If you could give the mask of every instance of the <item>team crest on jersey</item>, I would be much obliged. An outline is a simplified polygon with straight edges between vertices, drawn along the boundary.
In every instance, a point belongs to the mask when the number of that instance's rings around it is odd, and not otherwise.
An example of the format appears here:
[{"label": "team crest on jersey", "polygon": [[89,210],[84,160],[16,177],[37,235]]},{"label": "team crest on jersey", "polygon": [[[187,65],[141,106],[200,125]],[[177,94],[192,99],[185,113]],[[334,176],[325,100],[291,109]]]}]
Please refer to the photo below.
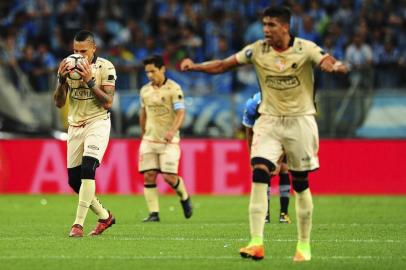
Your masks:
[{"label": "team crest on jersey", "polygon": [[301,41],[298,41],[296,46],[295,47],[295,52],[299,54],[303,53],[303,45]]},{"label": "team crest on jersey", "polygon": [[286,67],[286,60],[284,59],[280,59],[282,58],[277,57],[275,63],[277,67],[278,67],[280,71],[283,71]]}]

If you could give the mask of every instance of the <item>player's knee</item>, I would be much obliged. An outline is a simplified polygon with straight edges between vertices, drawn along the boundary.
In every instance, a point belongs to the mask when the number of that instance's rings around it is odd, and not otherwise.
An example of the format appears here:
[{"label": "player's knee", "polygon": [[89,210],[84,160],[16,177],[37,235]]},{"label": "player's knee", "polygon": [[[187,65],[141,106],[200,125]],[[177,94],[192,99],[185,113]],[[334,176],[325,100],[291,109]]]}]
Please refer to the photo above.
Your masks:
[{"label": "player's knee", "polygon": [[294,191],[298,192],[299,193],[309,188],[308,174],[307,170],[306,172],[298,172],[293,171],[291,172],[292,176],[292,184]]},{"label": "player's knee", "polygon": [[265,170],[261,168],[254,168],[253,173],[253,179],[252,179],[254,183],[261,183],[268,184],[270,181],[270,174]]},{"label": "player's knee", "polygon": [[253,157],[251,160],[251,165],[254,167],[256,167],[256,165],[265,165],[269,172],[270,173],[275,170],[276,167],[274,163],[273,163],[267,159],[260,157]]},{"label": "player's knee", "polygon": [[82,160],[81,180],[82,179],[95,179],[96,170],[99,165],[99,161],[96,158],[88,156],[84,156]]},{"label": "player's knee", "polygon": [[148,170],[143,173],[144,179],[144,183],[149,185],[153,185],[155,184],[156,186],[156,179],[158,172],[155,170]]},{"label": "player's knee", "polygon": [[72,168],[68,168],[68,182],[70,187],[77,193],[79,193],[80,188],[81,184],[81,166],[79,166]]},{"label": "player's knee", "polygon": [[163,177],[166,183],[167,183],[171,186],[173,187],[177,184],[178,180],[178,176],[176,174],[168,173],[163,173]]}]

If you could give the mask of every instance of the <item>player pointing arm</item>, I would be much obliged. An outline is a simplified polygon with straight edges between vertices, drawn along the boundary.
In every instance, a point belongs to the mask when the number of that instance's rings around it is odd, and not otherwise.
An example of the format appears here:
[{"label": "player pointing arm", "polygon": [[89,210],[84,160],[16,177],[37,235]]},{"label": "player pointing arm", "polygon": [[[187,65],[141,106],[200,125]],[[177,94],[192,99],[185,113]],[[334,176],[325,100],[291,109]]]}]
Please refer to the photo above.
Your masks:
[{"label": "player pointing arm", "polygon": [[264,40],[259,40],[247,46],[239,52],[223,60],[214,60],[202,63],[195,63],[188,58],[181,62],[181,71],[198,71],[215,74],[227,71],[234,67],[244,64],[253,64],[260,86],[262,100],[259,109],[260,116],[256,121],[254,126],[251,153],[251,165],[253,166],[252,185],[249,208],[249,215],[251,240],[247,246],[240,249],[241,256],[245,258],[262,259],[264,255],[263,235],[267,198],[266,193],[269,179],[283,153],[286,153],[288,166],[292,176],[292,183],[296,198],[296,209],[298,233],[298,240],[294,261],[307,261],[311,259],[310,244],[310,234],[312,223],[313,204],[308,182],[308,173],[319,168],[318,155],[318,146],[319,142],[317,126],[314,116],[316,109],[314,103],[314,89],[313,66],[318,66],[322,71],[344,73],[348,71],[347,67],[332,56],[325,53],[322,49],[312,42],[301,38],[297,38],[290,34],[290,24],[291,12],[287,7],[273,6],[264,10],[262,17]]}]

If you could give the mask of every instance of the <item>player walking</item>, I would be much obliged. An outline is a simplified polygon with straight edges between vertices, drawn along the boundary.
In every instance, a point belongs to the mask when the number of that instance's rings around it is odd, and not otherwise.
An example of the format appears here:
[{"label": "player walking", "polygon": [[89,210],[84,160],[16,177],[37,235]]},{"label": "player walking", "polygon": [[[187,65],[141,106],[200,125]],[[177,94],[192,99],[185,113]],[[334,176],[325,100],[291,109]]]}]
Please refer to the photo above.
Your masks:
[{"label": "player walking", "polygon": [[181,87],[174,81],[165,76],[166,68],[161,56],[155,55],[143,61],[146,74],[150,82],[142,87],[140,96],[141,103],[140,124],[142,131],[142,140],[139,152],[139,170],[144,176],[144,195],[149,211],[149,215],[143,222],[156,222],[160,221],[159,214],[158,191],[156,182],[157,174],[162,173],[164,179],[176,192],[180,199],[185,218],[190,218],[192,215],[192,207],[190,197],[187,192],[183,179],[178,174],[178,166],[181,152],[179,145],[180,138],[179,129],[184,121],[185,111],[184,96]]},{"label": "player walking", "polygon": [[54,94],[54,101],[57,107],[61,108],[65,105],[67,97],[69,98],[69,110],[68,119],[69,125],[67,147],[67,161],[69,184],[74,191],[79,194],[79,199],[75,221],[71,229],[69,237],[82,237],[84,223],[89,207],[99,218],[97,226],[89,235],[99,235],[115,223],[115,219],[111,213],[103,207],[95,195],[95,178],[96,170],[102,159],[109,141],[111,123],[109,110],[112,106],[115,88],[116,72],[111,62],[95,55],[96,47],[93,33],[83,30],[76,33],[73,43],[73,50],[75,54],[81,54],[85,59],[79,63],[77,72],[82,76],[82,80],[72,80],[67,77],[69,71],[67,70],[68,64],[66,60],[61,61],[58,70],[58,84]]}]

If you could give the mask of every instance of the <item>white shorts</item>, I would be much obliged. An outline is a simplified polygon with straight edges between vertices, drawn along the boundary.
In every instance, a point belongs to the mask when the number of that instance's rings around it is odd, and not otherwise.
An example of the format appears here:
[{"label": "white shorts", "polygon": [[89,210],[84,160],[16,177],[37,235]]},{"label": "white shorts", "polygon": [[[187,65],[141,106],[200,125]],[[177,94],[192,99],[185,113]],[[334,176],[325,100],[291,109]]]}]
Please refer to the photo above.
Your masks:
[{"label": "white shorts", "polygon": [[68,130],[67,153],[67,167],[72,168],[81,165],[83,156],[88,156],[96,158],[100,164],[103,157],[109,142],[110,130],[111,126],[110,117],[106,115],[106,118],[99,119],[88,123],[83,126],[75,127],[77,126],[69,126]]},{"label": "white shorts", "polygon": [[178,167],[181,154],[180,148],[178,143],[167,143],[153,142],[146,140],[142,140],[139,151],[139,162],[138,167],[140,172],[144,172],[150,170],[157,170],[164,173],[178,174]]},{"label": "white shorts", "polygon": [[290,171],[311,171],[319,168],[318,152],[319,146],[319,141],[317,124],[313,115],[297,116],[279,116],[261,115],[255,123],[253,129],[254,133],[251,151],[251,158],[258,157],[266,159],[276,165],[281,156],[285,153],[287,157],[287,163]]}]

